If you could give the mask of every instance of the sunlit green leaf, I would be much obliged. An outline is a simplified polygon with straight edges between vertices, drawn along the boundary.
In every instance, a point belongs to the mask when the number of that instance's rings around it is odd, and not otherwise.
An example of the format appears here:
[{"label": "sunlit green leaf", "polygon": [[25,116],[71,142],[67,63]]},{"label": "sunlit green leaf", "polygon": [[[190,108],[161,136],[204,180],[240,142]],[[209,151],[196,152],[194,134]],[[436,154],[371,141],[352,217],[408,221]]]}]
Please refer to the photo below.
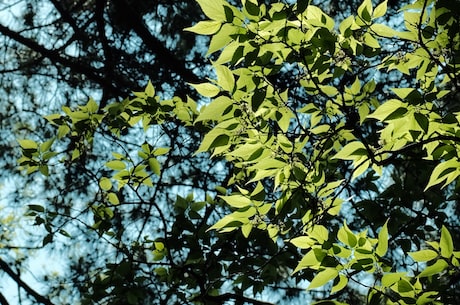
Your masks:
[{"label": "sunlit green leaf", "polygon": [[333,158],[347,160],[353,160],[358,156],[367,156],[367,151],[363,143],[362,143],[358,141],[354,141],[354,142],[349,143],[338,152]]},{"label": "sunlit green leaf", "polygon": [[251,205],[251,200],[248,198],[242,195],[232,195],[228,196],[220,196],[226,203],[233,207],[238,208],[244,208]]},{"label": "sunlit green leaf", "polygon": [[447,267],[448,269],[448,263],[444,260],[440,259],[442,260],[437,260],[434,264],[426,267],[418,276],[421,277],[425,277],[429,276],[443,272]]},{"label": "sunlit green leaf", "polygon": [[391,115],[397,112],[401,109],[407,109],[407,104],[395,99],[390,99],[383,104],[379,107],[377,109],[375,112],[368,116],[368,118],[374,118],[383,121],[387,120]]},{"label": "sunlit green leaf", "polygon": [[148,163],[149,163],[149,167],[152,172],[158,176],[161,174],[161,166],[158,160],[157,159],[152,157],[153,158],[149,158]]},{"label": "sunlit green leaf", "polygon": [[293,273],[295,273],[303,269],[307,268],[318,269],[322,261],[326,255],[326,253],[321,249],[317,248],[313,248],[306,254],[303,257],[300,261],[298,265],[295,269]]},{"label": "sunlit green leaf", "polygon": [[375,251],[378,256],[382,257],[386,254],[388,247],[388,231],[387,226],[388,220],[387,220],[381,229],[378,235],[378,243]]},{"label": "sunlit green leaf", "polygon": [[88,110],[89,113],[96,113],[98,111],[99,107],[99,106],[93,98],[90,98],[86,106]]},{"label": "sunlit green leaf", "polygon": [[362,20],[366,22],[370,22],[371,21],[372,11],[372,4],[371,0],[364,0],[360,6],[359,6],[357,11],[359,18],[360,16]]},{"label": "sunlit green leaf", "polygon": [[392,28],[389,27],[389,26],[381,24],[372,24],[370,28],[371,30],[372,31],[378,36],[390,38],[395,36],[399,33],[397,31]]},{"label": "sunlit green leaf", "polygon": [[345,222],[344,225],[340,228],[338,232],[337,237],[342,243],[349,246],[353,248],[354,247],[357,245],[357,239],[356,237],[346,224]]},{"label": "sunlit green leaf", "polygon": [[106,191],[111,189],[112,188],[112,184],[110,179],[106,177],[102,177],[99,182],[99,186],[100,186],[102,190],[106,190]]},{"label": "sunlit green leaf", "polygon": [[452,237],[450,233],[447,228],[443,225],[441,231],[440,245],[441,255],[446,258],[450,258],[452,256],[454,248],[453,243]]},{"label": "sunlit green leaf", "polygon": [[184,30],[196,33],[196,34],[205,35],[210,35],[214,34],[219,31],[220,27],[222,26],[222,22],[220,21],[216,21],[212,20],[210,21],[201,21],[194,25],[195,26],[185,28]]},{"label": "sunlit green leaf", "polygon": [[152,81],[148,81],[148,83],[145,89],[145,94],[146,92],[147,97],[154,97],[155,95],[155,90],[152,83],[150,82]]},{"label": "sunlit green leaf", "polygon": [[18,140],[19,145],[24,149],[38,149],[38,143],[35,143],[37,142],[30,140],[26,139],[24,140]]},{"label": "sunlit green leaf", "polygon": [[120,203],[117,195],[116,194],[111,192],[112,193],[108,193],[107,197],[109,202],[114,205],[118,205]]},{"label": "sunlit green leaf", "polygon": [[40,147],[40,151],[42,152],[46,152],[46,151],[50,150],[51,147],[54,142],[55,139],[53,138],[49,140],[42,143],[39,147]]},{"label": "sunlit green leaf", "polygon": [[43,165],[39,165],[39,170],[41,174],[45,176],[49,176],[49,169],[48,165],[42,164]]},{"label": "sunlit green leaf", "polygon": [[387,10],[387,0],[385,0],[375,7],[372,17],[373,19],[381,17],[385,15]]},{"label": "sunlit green leaf", "polygon": [[453,158],[443,162],[442,162],[435,167],[432,172],[428,183],[425,189],[426,190],[431,187],[444,181],[445,181],[444,186],[445,186],[451,182],[460,175],[460,162]]},{"label": "sunlit green leaf", "polygon": [[233,105],[233,101],[229,98],[224,96],[221,96],[216,98],[210,103],[202,108],[199,115],[196,120],[198,123],[198,121],[209,120],[216,120],[220,119],[226,110],[227,109]]},{"label": "sunlit green leaf", "polygon": [[227,6],[228,5],[226,1],[222,0],[197,0],[197,1],[205,15],[209,18],[216,21],[226,21],[225,6]]},{"label": "sunlit green leaf", "polygon": [[409,255],[417,262],[424,262],[432,260],[438,257],[438,253],[436,251],[428,249],[424,250],[422,250],[414,252],[410,252]]},{"label": "sunlit green leaf", "polygon": [[235,85],[235,80],[234,76],[232,72],[228,67],[221,65],[214,65],[214,67],[216,71],[218,81],[218,85],[222,87],[225,90],[231,92],[233,89]]},{"label": "sunlit green leaf", "polygon": [[331,290],[332,295],[333,294],[340,291],[346,287],[348,283],[348,277],[342,274],[339,274],[339,277],[336,278],[334,282],[334,284]]},{"label": "sunlit green leaf", "polygon": [[328,240],[329,238],[329,233],[327,229],[327,228],[322,225],[314,225],[310,232],[309,231],[308,236],[312,238],[321,244]]},{"label": "sunlit green leaf", "polygon": [[294,239],[290,240],[291,243],[298,248],[303,249],[308,249],[317,242],[311,238],[307,236],[299,236],[301,237],[292,238]]},{"label": "sunlit green leaf", "polygon": [[198,91],[198,93],[205,97],[213,97],[219,94],[220,90],[218,87],[212,84],[208,83],[203,83],[199,84],[189,84],[193,87]]},{"label": "sunlit green leaf", "polygon": [[203,139],[197,152],[201,152],[208,151],[216,147],[222,146],[228,144],[230,138],[227,134],[222,134],[222,131],[221,131],[217,129],[212,130],[212,131],[205,135],[204,139]]},{"label": "sunlit green leaf", "polygon": [[308,287],[309,290],[323,286],[331,280],[336,278],[338,275],[338,271],[334,268],[326,268],[318,273],[313,279]]},{"label": "sunlit green leaf", "polygon": [[153,150],[153,155],[158,156],[166,154],[170,151],[170,148],[168,147],[160,147]]},{"label": "sunlit green leaf", "polygon": [[409,292],[414,290],[414,288],[409,281],[405,280],[406,279],[402,279],[397,282],[397,291],[401,293],[404,293]]},{"label": "sunlit green leaf", "polygon": [[251,223],[247,223],[243,225],[242,224],[241,230],[244,237],[247,238],[249,237],[250,233],[251,232],[253,228],[253,224]]},{"label": "sunlit green leaf", "polygon": [[115,170],[122,170],[126,168],[126,164],[123,161],[119,160],[114,160],[107,162],[105,165],[109,168]]}]

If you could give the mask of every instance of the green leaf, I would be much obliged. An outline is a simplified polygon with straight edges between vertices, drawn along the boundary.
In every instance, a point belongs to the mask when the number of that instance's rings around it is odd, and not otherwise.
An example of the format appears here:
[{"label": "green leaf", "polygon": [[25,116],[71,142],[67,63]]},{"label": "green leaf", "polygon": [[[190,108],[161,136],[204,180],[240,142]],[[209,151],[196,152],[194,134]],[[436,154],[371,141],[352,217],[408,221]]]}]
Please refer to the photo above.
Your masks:
[{"label": "green leaf", "polygon": [[252,205],[251,200],[248,198],[242,195],[231,195],[229,196],[220,196],[226,203],[235,208],[244,208]]},{"label": "green leaf", "polygon": [[38,144],[34,141],[26,139],[22,140],[18,140],[19,145],[24,149],[31,150],[37,150],[38,148]]},{"label": "green leaf", "polygon": [[118,197],[115,193],[111,192],[109,193],[108,193],[107,197],[109,202],[114,205],[118,205],[120,203]]},{"label": "green leaf", "polygon": [[315,240],[319,243],[321,244],[328,240],[329,236],[329,233],[327,229],[322,225],[314,225],[312,230],[308,233],[309,237],[313,238]]},{"label": "green leaf", "polygon": [[72,151],[72,156],[71,160],[73,161],[80,157],[80,150],[77,148]]},{"label": "green leaf", "polygon": [[348,279],[345,275],[341,274],[340,274],[338,278],[335,279],[334,284],[331,290],[332,295],[333,294],[340,291],[346,287],[348,283]]},{"label": "green leaf", "polygon": [[332,157],[335,159],[352,160],[356,160],[356,156],[367,156],[367,151],[363,143],[362,143],[358,141],[354,141],[354,142],[349,143],[342,148],[337,154]]},{"label": "green leaf", "polygon": [[[380,121],[384,121],[388,119],[395,119],[394,114],[398,114],[402,108],[407,110],[407,104],[395,99],[391,99],[379,106],[375,112],[368,116],[368,118],[374,118]],[[402,115],[398,116],[399,117]]]},{"label": "green leaf", "polygon": [[191,210],[195,211],[196,212],[197,212],[204,208],[206,204],[207,203],[203,201],[199,201],[197,202],[192,202],[190,205]]},{"label": "green leaf", "polygon": [[222,23],[223,22],[211,20],[213,21],[201,21],[194,25],[195,26],[185,28],[184,30],[187,31],[193,32],[197,34],[204,35],[210,35],[214,34],[219,31],[222,25]]},{"label": "green leaf", "polygon": [[170,147],[158,147],[160,148],[156,148],[153,152],[153,155],[156,156],[164,155],[168,153],[170,151]]},{"label": "green leaf", "polygon": [[302,14],[307,8],[309,4],[310,0],[297,0],[296,5],[297,3],[296,9],[296,13],[298,14]]},{"label": "green leaf", "polygon": [[200,110],[200,114],[198,116],[196,120],[196,122],[207,120],[219,120],[228,108],[232,106],[233,105],[233,101],[229,98],[225,96],[220,96],[216,98],[211,102],[211,103],[205,106]]},{"label": "green leaf", "polygon": [[97,113],[98,109],[99,109],[99,105],[97,104],[93,98],[90,98],[87,104],[86,103],[87,111],[90,113]]},{"label": "green leaf", "polygon": [[401,99],[403,100],[413,92],[418,90],[417,89],[411,88],[392,88],[391,90]]},{"label": "green leaf", "polygon": [[350,88],[350,93],[353,95],[358,95],[361,89],[361,83],[358,77],[356,77],[354,82],[353,83]]},{"label": "green leaf", "polygon": [[42,242],[42,246],[45,246],[53,241],[53,234],[49,233],[51,234],[47,234],[44,238]]},{"label": "green leaf", "polygon": [[212,36],[211,40],[209,44],[207,55],[209,55],[219,50],[220,50],[225,47],[233,40],[232,36],[238,33],[239,29],[239,28],[233,25],[234,24],[225,23],[220,30],[216,35]]},{"label": "green leaf", "polygon": [[397,290],[399,293],[403,293],[410,292],[414,290],[414,288],[411,283],[404,279],[402,279],[397,282]]},{"label": "green leaf", "polygon": [[307,289],[309,290],[320,287],[324,285],[331,280],[335,279],[338,275],[338,271],[334,268],[326,268],[318,273],[313,279]]},{"label": "green leaf", "polygon": [[28,205],[28,208],[33,211],[39,212],[41,213],[45,211],[45,208],[43,206],[39,205],[30,204],[32,205]]},{"label": "green leaf", "polygon": [[155,95],[155,90],[153,85],[150,80],[149,80],[147,85],[145,89],[145,93],[147,96],[148,97],[154,97]]},{"label": "green leaf", "polygon": [[349,305],[349,303],[345,303],[333,300],[322,300],[324,301],[320,301],[312,303],[312,305]]},{"label": "green leaf", "polygon": [[43,152],[49,151],[51,147],[54,142],[55,139],[53,138],[49,140],[44,142],[45,143],[40,144],[40,151]]},{"label": "green leaf", "polygon": [[57,138],[60,139],[61,139],[69,133],[71,129],[66,125],[61,125],[58,127]]},{"label": "green leaf", "polygon": [[250,17],[251,16],[258,16],[260,12],[259,4],[258,4],[256,0],[243,0],[244,8],[244,9]]},{"label": "green leaf", "polygon": [[250,222],[249,218],[254,216],[257,212],[257,210],[253,207],[251,207],[243,212],[237,211],[225,216],[214,224],[214,225],[207,229],[207,231],[213,230],[217,230],[222,231],[222,229],[229,228],[226,232],[236,229],[246,223]]},{"label": "green leaf", "polygon": [[454,248],[453,245],[453,241],[450,233],[447,228],[443,225],[441,230],[441,234],[440,245],[441,255],[446,258],[450,258],[452,256]]},{"label": "green leaf", "polygon": [[387,220],[381,229],[378,235],[378,242],[376,250],[375,249],[376,254],[382,257],[386,254],[388,247],[388,231],[387,226],[388,220]]},{"label": "green leaf", "polygon": [[160,176],[161,172],[161,166],[158,160],[157,159],[152,157],[153,158],[149,158],[148,163],[149,163],[149,167],[152,172],[158,176]]},{"label": "green leaf", "polygon": [[439,184],[445,180],[444,187],[451,182],[460,175],[460,162],[453,158],[439,164],[434,168],[432,173],[431,173],[429,181],[425,189],[425,191],[432,186]]},{"label": "green leaf", "polygon": [[306,19],[310,22],[316,26],[323,27],[324,27],[329,31],[327,32],[322,32],[325,34],[329,34],[333,31],[334,27],[335,24],[333,19],[323,12],[319,7],[312,5],[310,5],[306,11]]},{"label": "green leaf", "polygon": [[337,237],[342,243],[349,246],[353,248],[354,247],[357,245],[357,239],[355,235],[353,233],[348,227],[344,221],[344,225],[340,228],[338,232]]},{"label": "green leaf", "polygon": [[315,243],[316,245],[316,241],[311,238],[307,236],[299,236],[301,237],[297,237],[290,240],[290,244],[291,243],[298,248],[303,249],[307,249],[311,248]]},{"label": "green leaf", "polygon": [[43,165],[39,165],[39,170],[41,174],[45,176],[49,176],[49,167],[45,164],[41,164]]},{"label": "green leaf", "polygon": [[375,8],[372,16],[374,20],[375,19],[381,17],[385,15],[387,10],[387,0],[386,0],[381,3]]},{"label": "green leaf", "polygon": [[222,130],[214,129],[209,132],[209,133],[205,135],[204,139],[203,139],[197,152],[205,152],[217,147],[227,145],[229,141],[230,137],[226,134],[222,134]]},{"label": "green leaf", "polygon": [[406,276],[406,273],[402,272],[398,272],[396,273],[386,273],[383,275],[381,280],[382,286],[387,287],[389,287],[396,283],[400,280],[405,276]]},{"label": "green leaf", "polygon": [[222,194],[226,194],[227,192],[226,188],[225,188],[221,186],[216,186],[215,189],[218,193]]},{"label": "green leaf", "polygon": [[429,119],[424,115],[420,113],[414,113],[414,117],[419,127],[426,133],[428,132],[429,124]]},{"label": "green leaf", "polygon": [[417,303],[417,305],[434,304],[436,303],[434,302],[439,296],[439,292],[435,291],[428,291],[430,292],[425,292],[418,296]]},{"label": "green leaf", "polygon": [[216,95],[220,93],[220,89],[216,86],[212,84],[208,83],[202,83],[200,84],[190,84],[199,94],[205,97],[209,97],[211,98],[216,96]]},{"label": "green leaf", "polygon": [[427,267],[417,276],[421,277],[426,277],[443,272],[444,270],[448,268],[448,263],[444,260],[440,259],[442,260],[437,260],[434,264]]},{"label": "green leaf", "polygon": [[371,31],[377,35],[383,37],[391,38],[395,36],[397,36],[398,32],[395,30],[385,25],[381,24],[372,24],[370,28]]},{"label": "green leaf", "polygon": [[380,49],[381,46],[380,45],[378,41],[374,36],[369,33],[365,33],[363,37],[364,44],[372,48],[376,49]]},{"label": "green leaf", "polygon": [[204,14],[209,18],[213,20],[223,22],[221,21],[226,21],[225,7],[229,5],[226,1],[222,0],[196,0],[200,6]]},{"label": "green leaf", "polygon": [[307,254],[305,254],[295,269],[293,273],[295,273],[299,271],[300,270],[307,268],[317,269],[320,265],[326,254],[322,249],[318,248],[315,248],[310,250]]},{"label": "green leaf", "polygon": [[214,65],[214,69],[215,69],[217,75],[218,85],[223,89],[229,92],[232,92],[234,88],[235,84],[235,80],[234,76],[232,72],[228,67],[221,65]]},{"label": "green leaf", "polygon": [[249,222],[241,226],[241,230],[244,237],[247,238],[249,237],[250,233],[251,232],[253,228],[253,224]]},{"label": "green leaf", "polygon": [[62,229],[58,229],[60,230],[58,232],[62,235],[66,237],[70,238],[71,236],[68,232]]},{"label": "green leaf", "polygon": [[359,6],[357,11],[359,18],[360,16],[362,20],[366,22],[370,22],[371,21],[372,9],[372,4],[371,0],[364,0],[360,6]]},{"label": "green leaf", "polygon": [[425,262],[430,261],[438,257],[438,253],[436,251],[429,249],[425,249],[427,250],[422,250],[414,252],[410,252],[409,254],[415,262]]},{"label": "green leaf", "polygon": [[110,179],[106,177],[102,177],[99,182],[99,187],[100,185],[101,189],[106,191],[111,189],[112,188],[112,184]]},{"label": "green leaf", "polygon": [[122,170],[126,168],[126,164],[123,161],[119,160],[113,160],[106,163],[104,164],[109,168],[115,170]]}]

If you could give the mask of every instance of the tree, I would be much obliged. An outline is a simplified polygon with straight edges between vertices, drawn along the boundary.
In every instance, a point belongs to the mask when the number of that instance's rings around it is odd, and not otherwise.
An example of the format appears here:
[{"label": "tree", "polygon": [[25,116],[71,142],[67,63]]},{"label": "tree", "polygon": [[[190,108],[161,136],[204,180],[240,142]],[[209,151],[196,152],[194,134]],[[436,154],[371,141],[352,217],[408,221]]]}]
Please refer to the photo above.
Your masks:
[{"label": "tree", "polygon": [[[186,30],[211,36],[208,53],[212,60],[214,75],[206,82],[191,84],[209,102],[199,106],[192,97],[160,98],[151,83],[125,100],[100,105],[92,99],[77,108],[64,107],[64,113],[47,115],[56,136],[49,141],[19,140],[23,155],[19,162],[32,176],[37,170],[49,181],[67,170],[85,174],[85,184],[58,194],[45,205],[29,205],[29,214],[46,232],[42,243],[64,242],[57,235],[70,236],[69,243],[92,245],[92,253],[75,253],[69,270],[74,288],[51,290],[49,302],[62,303],[64,298],[90,303],[222,304],[231,300],[238,304],[269,304],[268,299],[303,301],[312,299],[322,303],[455,304],[458,300],[459,251],[455,251],[458,233],[459,132],[458,92],[459,74],[459,10],[452,2],[419,0],[403,8],[404,30],[379,21],[387,9],[387,1],[374,6],[371,1],[365,0],[355,13],[337,23],[321,9],[307,2],[262,4],[252,0],[243,1],[241,9],[223,0],[198,0],[207,19]],[[59,180],[48,185],[60,187]]]}]

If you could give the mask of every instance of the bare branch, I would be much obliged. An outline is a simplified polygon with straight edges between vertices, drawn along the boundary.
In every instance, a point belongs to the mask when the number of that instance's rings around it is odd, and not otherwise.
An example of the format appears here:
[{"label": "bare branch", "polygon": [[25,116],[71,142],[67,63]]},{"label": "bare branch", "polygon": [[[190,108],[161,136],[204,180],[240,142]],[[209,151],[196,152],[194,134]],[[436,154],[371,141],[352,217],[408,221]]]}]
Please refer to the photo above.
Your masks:
[{"label": "bare branch", "polygon": [[[6,273],[22,288],[39,303],[47,305],[53,305],[53,304],[50,300],[45,297],[41,295],[33,289],[27,284],[23,281],[21,279],[19,275],[11,269],[11,268],[6,262],[1,259],[0,260],[0,269],[2,269]],[[3,305],[3,301],[1,299],[2,296],[0,294],[0,301]],[[7,304],[9,303],[4,303]]]}]

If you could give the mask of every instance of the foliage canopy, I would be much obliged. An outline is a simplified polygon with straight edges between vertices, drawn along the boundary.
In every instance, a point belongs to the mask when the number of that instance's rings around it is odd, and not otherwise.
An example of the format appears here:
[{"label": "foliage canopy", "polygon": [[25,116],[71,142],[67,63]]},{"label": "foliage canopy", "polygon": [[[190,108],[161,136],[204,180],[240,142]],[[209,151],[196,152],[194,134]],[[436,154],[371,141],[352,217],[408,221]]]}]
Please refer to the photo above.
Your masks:
[{"label": "foliage canopy", "polygon": [[[77,264],[69,271],[76,286],[70,293],[58,288],[49,295],[49,303],[61,303],[63,297],[89,304],[221,304],[232,300],[237,304],[270,304],[267,298],[303,302],[312,300],[320,304],[454,304],[459,301],[460,254],[458,250],[460,151],[460,29],[459,9],[453,1],[418,0],[401,8],[403,24],[398,28],[386,21],[387,1],[375,5],[369,0],[362,2],[354,14],[338,21],[307,1],[266,3],[245,0],[238,6],[222,0],[197,0],[207,19],[185,30],[210,37],[207,55],[214,68],[206,81],[189,83],[201,97],[160,98],[152,83],[124,100],[101,106],[92,99],[77,108],[63,107],[63,112],[46,116],[56,135],[48,141],[18,140],[22,153],[19,163],[29,174],[56,178],[64,168],[85,169],[87,197],[75,197],[75,191],[57,195],[54,203],[29,205],[29,216],[45,229],[43,245],[52,245],[60,234],[81,243],[81,232],[97,241],[94,251],[104,251],[106,257],[83,264],[90,272],[82,273]],[[106,152],[94,158],[91,152],[99,145]],[[74,261],[85,262],[84,253]]]}]

